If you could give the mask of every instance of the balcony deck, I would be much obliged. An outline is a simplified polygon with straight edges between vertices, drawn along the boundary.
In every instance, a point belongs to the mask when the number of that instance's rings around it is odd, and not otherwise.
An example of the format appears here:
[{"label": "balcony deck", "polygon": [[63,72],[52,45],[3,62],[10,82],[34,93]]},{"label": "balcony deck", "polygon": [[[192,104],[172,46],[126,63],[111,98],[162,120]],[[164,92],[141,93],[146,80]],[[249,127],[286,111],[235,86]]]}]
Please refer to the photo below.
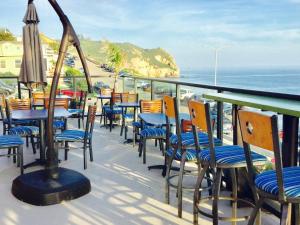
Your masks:
[{"label": "balcony deck", "polygon": [[[106,128],[99,128],[98,121],[95,126],[93,142],[94,154],[94,162],[88,162],[88,170],[83,170],[82,150],[71,150],[68,161],[62,161],[61,166],[79,171],[84,174],[91,180],[92,190],[89,194],[78,199],[66,202],[56,205],[40,207],[30,205],[17,200],[10,192],[12,180],[19,175],[19,169],[12,163],[12,159],[4,157],[0,158],[0,200],[1,204],[0,217],[0,224],[7,225],[15,225],[19,224],[26,225],[36,224],[51,225],[58,225],[73,224],[77,225],[96,224],[192,224],[192,193],[184,192],[183,219],[177,218],[177,203],[175,190],[172,190],[170,206],[164,203],[164,179],[161,175],[161,170],[156,170],[148,171],[147,166],[149,165],[162,163],[163,159],[158,149],[154,147],[153,141],[147,145],[147,165],[143,165],[137,153],[137,145],[134,149],[130,144],[123,145],[124,138],[119,136],[119,127],[115,128],[111,134]],[[262,224],[267,225],[279,224],[279,220],[273,216],[264,214]],[[31,162],[38,154],[34,157],[31,148],[24,149],[25,164]],[[220,210],[228,215],[231,211],[229,205],[223,204]],[[210,220],[201,216],[199,220],[199,224],[212,224]],[[241,214],[250,213],[250,209],[243,209]],[[40,169],[38,166],[24,171],[28,172],[32,170]],[[76,121],[73,121],[69,127],[76,126]],[[63,153],[62,151],[59,158],[63,159]]]}]

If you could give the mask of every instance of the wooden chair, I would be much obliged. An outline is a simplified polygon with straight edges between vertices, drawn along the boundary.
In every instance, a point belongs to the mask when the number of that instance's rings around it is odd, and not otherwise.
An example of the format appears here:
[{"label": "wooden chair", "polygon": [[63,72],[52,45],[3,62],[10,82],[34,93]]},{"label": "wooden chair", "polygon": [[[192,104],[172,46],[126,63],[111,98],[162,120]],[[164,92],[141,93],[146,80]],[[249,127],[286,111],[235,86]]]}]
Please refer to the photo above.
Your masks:
[{"label": "wooden chair", "polygon": [[[53,128],[55,131],[60,130],[62,131],[63,130],[66,128],[66,119],[60,118],[56,118],[53,122]],[[60,98],[55,100],[55,108],[63,108],[67,110],[68,110],[69,103],[69,99]],[[47,98],[45,100],[45,109],[47,109],[49,108],[49,104],[50,100],[51,99]]]},{"label": "wooden chair", "polygon": [[[213,139],[213,132],[210,113],[209,103],[203,103],[195,101],[189,101],[189,110],[193,127],[193,133],[196,140],[196,154],[198,157],[198,177],[194,193],[194,224],[198,224],[198,212],[213,219],[213,224],[217,225],[220,220],[230,221],[234,223],[237,221],[247,220],[248,216],[240,217],[237,216],[237,202],[240,200],[248,204],[247,200],[238,199],[237,194],[237,182],[236,177],[238,168],[245,170],[247,166],[243,148],[237,145],[233,145],[215,146]],[[224,170],[228,170],[230,172],[232,181],[232,192],[231,197],[225,197],[220,195],[221,177]],[[213,182],[212,191],[212,196],[201,198],[202,186],[202,182],[208,169],[212,170]],[[232,217],[219,216],[218,204],[220,200],[230,200],[232,204]],[[205,149],[202,149],[198,140],[198,131],[207,132],[209,139],[209,147]],[[255,166],[264,165],[266,162],[266,157],[254,152],[250,152]],[[209,200],[212,200],[212,214],[207,213],[200,208],[202,203]]]},{"label": "wooden chair", "polygon": [[[163,140],[165,139],[166,131],[161,126],[159,127],[155,127],[151,124],[146,124],[142,122],[135,122],[137,123],[133,123],[133,125],[134,129],[139,128],[141,129],[140,135],[139,150],[139,156],[140,158],[143,154],[143,162],[145,165],[146,161],[146,141],[151,139],[159,142],[159,147],[162,152],[163,156],[164,154]],[[162,100],[155,100],[151,101],[145,100],[141,100],[140,103],[141,109],[141,113],[162,113]],[[147,167],[150,169],[156,167]],[[135,138],[135,133],[134,136]]]},{"label": "wooden chair", "polygon": [[[127,141],[128,126],[128,122],[134,120],[134,114],[132,111],[132,109],[126,108],[122,110],[122,123],[121,127],[120,136],[124,135],[123,134],[123,130],[125,129],[125,138]],[[121,93],[121,102],[128,103],[137,103],[138,101],[138,94]],[[134,110],[136,110],[135,108]]]},{"label": "wooden chair", "polygon": [[[11,157],[9,156],[13,156],[13,160],[14,164],[17,160],[17,163],[20,168],[20,172],[22,175],[24,170],[23,167],[23,141],[19,136],[11,135],[2,135],[4,136],[0,136],[0,150],[3,149],[8,149],[8,150],[7,154],[0,154],[0,157],[6,156]],[[13,151],[10,150],[13,149]],[[16,148],[17,150],[17,151],[15,150]]]},{"label": "wooden chair", "polygon": [[[254,191],[255,203],[255,207],[253,210],[248,224],[254,224],[257,215],[266,199],[271,199],[277,201],[281,204],[281,210],[280,225],[286,225],[290,224],[291,220],[288,213],[293,203],[296,207],[295,214],[296,221],[292,224],[299,225],[300,223],[299,207],[300,201],[300,166],[283,167],[282,154],[284,154],[280,148],[277,117],[276,115],[270,116],[256,112],[252,112],[244,110],[240,110],[238,114],[240,125],[248,172],[247,174],[249,178],[250,184]],[[275,160],[275,169],[267,171],[257,174],[257,171],[254,167],[253,157],[251,157],[251,146],[255,146],[267,150],[274,152]]]},{"label": "wooden chair", "polygon": [[65,160],[67,160],[68,156],[68,152],[70,148],[68,144],[70,142],[79,142],[83,144],[83,148],[82,146],[83,151],[84,165],[84,169],[88,168],[87,167],[87,164],[86,149],[89,148],[90,160],[91,161],[93,161],[92,142],[93,133],[95,117],[96,117],[97,106],[93,105],[88,107],[88,112],[85,130],[70,130],[68,129],[61,132],[63,133],[57,134],[55,136],[55,141],[58,142],[65,142],[65,147],[62,148],[65,149]]},{"label": "wooden chair", "polygon": [[[100,122],[100,126],[102,123],[103,118],[104,120],[104,124],[106,127],[106,120],[105,109],[110,107],[110,102],[109,100],[107,105],[102,97],[100,100],[101,107]],[[100,95],[107,96],[111,96],[111,94],[113,91],[113,89],[107,88],[101,88],[100,91]]]},{"label": "wooden chair", "polygon": [[39,134],[39,128],[38,126],[34,126],[36,121],[28,120],[15,120],[13,121],[10,116],[11,115],[11,111],[16,110],[27,110],[31,109],[31,100],[29,99],[7,99],[6,102],[6,113],[8,121],[8,127],[9,131],[8,133],[12,135],[17,135],[21,137],[25,137],[26,139],[26,146],[28,147],[29,143],[28,142],[28,138],[30,137],[34,155],[36,152],[35,144],[34,140],[34,137],[38,138]]},{"label": "wooden chair", "polygon": [[[158,99],[156,100],[140,100],[140,112],[143,113],[162,113],[163,105],[163,104],[162,100]],[[139,121],[137,121],[132,123],[133,129],[133,148],[135,145],[136,141],[138,134],[139,136],[139,131],[142,127],[142,123]],[[153,125],[149,124],[146,124],[145,123],[146,127],[149,127]]]},{"label": "wooden chair", "polygon": [[8,132],[9,128],[9,122],[8,120],[5,112],[6,108],[5,96],[4,95],[0,95],[0,113],[3,126],[3,135],[4,135]]},{"label": "wooden chair", "polygon": [[[120,103],[122,100],[121,95],[123,94],[121,93],[117,93],[113,91],[112,93],[111,91],[111,96],[110,107],[105,108],[104,112],[105,114],[105,120],[107,120],[107,118],[110,122],[109,126],[110,128],[110,133],[112,130],[113,124],[113,120],[115,120],[119,114],[119,117],[122,113],[122,108],[116,106],[116,103]],[[104,123],[107,124],[107,122]]]},{"label": "wooden chair", "polygon": [[78,126],[79,130],[81,128],[80,121],[82,121],[82,126],[84,126],[85,107],[86,106],[87,98],[87,91],[81,91],[80,94],[79,105],[77,105],[75,109],[68,109],[69,112],[72,113],[71,119],[72,118],[77,118],[78,120]]},{"label": "wooden chair", "polygon": [[48,95],[43,92],[33,92],[32,95],[32,104],[34,108],[39,107],[44,107],[45,103],[45,98],[49,97],[49,95]]},{"label": "wooden chair", "polygon": [[[60,99],[56,99],[55,102],[55,108],[63,108],[67,110],[68,110],[69,103],[69,99],[59,98]],[[49,108],[49,104],[50,100],[51,99],[47,98],[45,100],[45,108],[47,109]]]}]

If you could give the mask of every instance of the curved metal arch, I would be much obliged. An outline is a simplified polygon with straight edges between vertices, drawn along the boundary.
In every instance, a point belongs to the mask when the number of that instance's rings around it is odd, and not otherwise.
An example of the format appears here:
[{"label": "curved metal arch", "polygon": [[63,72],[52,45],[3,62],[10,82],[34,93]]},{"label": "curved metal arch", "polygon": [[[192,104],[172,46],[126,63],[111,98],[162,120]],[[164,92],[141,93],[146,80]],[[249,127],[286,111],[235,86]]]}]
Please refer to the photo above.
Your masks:
[{"label": "curved metal arch", "polygon": [[[56,0],[48,0],[51,5],[60,19],[63,26],[63,33],[59,50],[59,54],[54,73],[50,94],[50,100],[48,114],[48,118],[47,122],[50,127],[53,123],[54,117],[54,111],[56,92],[61,71],[63,64],[64,59],[69,45],[73,45],[76,49],[80,58],[84,71],[87,82],[89,92],[92,92],[92,88],[90,76],[86,61],[82,50],[80,46],[80,42],[72,25],[67,16],[66,16]],[[47,129],[47,159],[46,168],[48,176],[55,179],[59,176],[58,171],[58,150],[54,143],[53,133],[53,129]],[[34,0],[29,0],[30,3]]]}]

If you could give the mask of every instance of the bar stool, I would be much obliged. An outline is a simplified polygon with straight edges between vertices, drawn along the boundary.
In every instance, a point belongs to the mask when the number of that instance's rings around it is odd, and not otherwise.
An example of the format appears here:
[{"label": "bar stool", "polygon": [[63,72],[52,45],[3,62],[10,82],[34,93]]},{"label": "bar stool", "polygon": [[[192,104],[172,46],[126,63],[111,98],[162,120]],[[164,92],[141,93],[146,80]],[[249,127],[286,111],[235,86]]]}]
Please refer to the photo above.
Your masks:
[{"label": "bar stool", "polygon": [[[296,210],[295,209],[296,215],[295,214],[296,221],[292,224],[299,225],[300,223],[299,207],[300,203],[300,166],[287,167],[283,168],[282,156],[282,152],[280,148],[277,121],[277,115],[270,116],[255,112],[240,110],[238,113],[240,124],[243,143],[245,151],[245,156],[247,163],[249,181],[251,186],[254,187],[255,193],[256,206],[253,210],[248,224],[253,225],[257,216],[257,215],[266,199],[271,199],[277,201],[281,204],[281,213],[280,224],[283,225],[291,224],[288,214],[288,210],[292,203],[295,204]],[[275,160],[275,170],[265,171],[259,174],[254,170],[253,159],[250,154],[250,145],[262,148],[274,152]]]},{"label": "bar stool", "polygon": [[[213,139],[212,129],[210,116],[209,103],[203,103],[195,101],[189,101],[189,108],[193,129],[193,133],[196,140],[196,148],[199,153],[198,156],[198,179],[195,187],[193,208],[194,218],[194,224],[198,224],[198,212],[205,216],[213,219],[213,224],[218,225],[219,220],[231,221],[234,224],[239,221],[243,221],[249,218],[247,216],[241,217],[237,217],[237,201],[242,201],[246,203],[250,203],[247,201],[242,199],[238,199],[237,194],[237,186],[236,173],[238,168],[246,168],[246,160],[244,154],[244,149],[241,147],[236,145],[220,146],[215,146]],[[232,184],[232,197],[228,197],[220,196],[221,177],[224,170],[229,170],[231,174]],[[203,179],[208,169],[211,169],[213,178],[213,195],[205,198],[201,198],[202,184]],[[232,200],[232,217],[223,217],[219,216],[218,211],[219,200]],[[201,149],[198,140],[198,131],[207,132],[209,140],[209,148],[205,149]],[[266,163],[266,157],[263,156],[254,152],[251,152],[251,157],[255,166],[262,165]],[[205,202],[212,199],[212,214],[207,213],[200,208],[202,202]]]},{"label": "bar stool", "polygon": [[[182,182],[184,175],[188,175],[196,176],[195,171],[185,171],[185,163],[188,162],[196,163],[198,159],[197,155],[200,153],[195,148],[195,140],[194,135],[192,131],[192,122],[189,120],[180,120],[179,116],[179,112],[176,98],[167,96],[165,96],[164,101],[166,116],[167,131],[166,140],[166,155],[168,163],[167,171],[166,194],[166,202],[169,203],[169,188],[173,187],[177,188],[178,200],[178,216],[181,217],[182,213],[182,190],[188,190],[193,191],[195,186],[183,186]],[[201,131],[197,131],[198,139],[197,141],[200,146],[208,146],[209,142],[207,133]],[[170,170],[177,168],[172,168],[172,161],[180,161],[180,169],[179,174],[177,174],[170,176]],[[170,120],[175,120],[176,129],[176,133],[172,134],[170,127]],[[212,181],[209,177],[209,170],[207,170],[206,177],[208,187],[204,189],[210,189]],[[174,177],[179,176],[178,185],[171,184],[171,179],[176,178]],[[214,142],[216,145],[220,145],[223,142],[215,137]]]}]

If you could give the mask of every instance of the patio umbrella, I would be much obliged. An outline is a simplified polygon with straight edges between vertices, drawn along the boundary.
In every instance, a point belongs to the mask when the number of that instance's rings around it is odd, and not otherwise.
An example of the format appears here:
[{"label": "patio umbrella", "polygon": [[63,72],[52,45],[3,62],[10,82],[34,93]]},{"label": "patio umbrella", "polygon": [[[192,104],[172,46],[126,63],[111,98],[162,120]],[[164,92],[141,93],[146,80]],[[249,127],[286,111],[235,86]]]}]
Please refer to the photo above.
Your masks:
[{"label": "patio umbrella", "polygon": [[39,85],[46,86],[47,82],[45,70],[45,66],[43,60],[43,55],[42,51],[41,44],[38,27],[39,19],[35,6],[32,0],[28,0],[28,6],[27,11],[24,17],[23,21],[26,25],[23,28],[23,56],[19,78],[20,82],[25,84],[30,89],[35,85]]}]

